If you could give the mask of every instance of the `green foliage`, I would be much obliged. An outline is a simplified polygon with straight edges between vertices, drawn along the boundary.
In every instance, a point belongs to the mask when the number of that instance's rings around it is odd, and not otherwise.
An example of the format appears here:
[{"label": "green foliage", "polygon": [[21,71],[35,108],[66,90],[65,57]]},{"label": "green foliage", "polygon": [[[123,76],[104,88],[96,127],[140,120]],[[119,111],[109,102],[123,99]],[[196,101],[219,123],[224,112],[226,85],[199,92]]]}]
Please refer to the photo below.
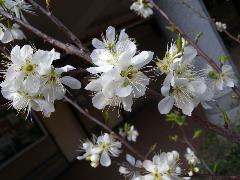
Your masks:
[{"label": "green foliage", "polygon": [[172,135],[174,136],[170,136],[168,137],[170,141],[172,141],[176,142],[178,139],[178,135]]},{"label": "green foliage", "polygon": [[224,124],[225,128],[228,128],[229,126],[229,119],[228,115],[226,111],[223,111],[222,114],[223,114]]},{"label": "green foliage", "polygon": [[[209,134],[205,139],[204,143],[200,149],[199,153],[200,155],[206,162],[212,170],[212,171],[218,175],[226,176],[229,175],[240,175],[240,145],[237,145],[230,142],[226,140],[221,137],[211,134]],[[200,168],[203,169],[205,168]]]},{"label": "green foliage", "polygon": [[201,129],[197,129],[196,131],[195,129],[192,139],[194,139],[199,138],[202,134],[203,131]]},{"label": "green foliage", "polygon": [[177,32],[177,30],[175,26],[166,26],[165,28],[169,31],[175,33]]},{"label": "green foliage", "polygon": [[182,115],[178,112],[173,112],[167,115],[166,116],[166,121],[168,122],[177,124],[178,126],[182,126],[184,125],[186,120],[186,116]]},{"label": "green foliage", "polygon": [[108,111],[103,111],[103,116],[105,124],[108,124],[110,119],[110,116]]},{"label": "green foliage", "polygon": [[223,65],[229,60],[229,57],[224,55],[221,55],[219,58],[220,63]]},{"label": "green foliage", "polygon": [[177,46],[177,53],[181,52],[182,50],[182,44],[183,46],[182,37],[180,33],[179,32],[176,44]]}]

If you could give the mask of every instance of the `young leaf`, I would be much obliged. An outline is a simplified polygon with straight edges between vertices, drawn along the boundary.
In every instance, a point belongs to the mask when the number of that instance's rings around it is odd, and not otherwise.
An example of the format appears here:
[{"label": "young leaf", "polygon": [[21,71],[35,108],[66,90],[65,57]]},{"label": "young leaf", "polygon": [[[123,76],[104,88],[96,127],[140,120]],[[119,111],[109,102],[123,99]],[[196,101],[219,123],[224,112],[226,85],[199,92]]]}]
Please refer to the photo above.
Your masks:
[{"label": "young leaf", "polygon": [[221,55],[219,58],[219,60],[222,66],[223,65],[229,60],[229,57],[224,55]]},{"label": "young leaf", "polygon": [[176,45],[177,43],[177,51],[178,53],[182,51],[182,45],[183,41],[182,43],[182,37],[180,33],[178,35],[177,41]]},{"label": "young leaf", "polygon": [[225,128],[227,129],[229,126],[229,119],[228,115],[226,111],[221,112],[223,113],[224,125]]},{"label": "young leaf", "polygon": [[195,139],[200,137],[203,131],[201,129],[197,129],[196,131],[195,129],[192,139]]},{"label": "young leaf", "polygon": [[178,139],[178,135],[172,135],[174,136],[169,136],[169,140],[171,141],[175,141],[175,143]]}]

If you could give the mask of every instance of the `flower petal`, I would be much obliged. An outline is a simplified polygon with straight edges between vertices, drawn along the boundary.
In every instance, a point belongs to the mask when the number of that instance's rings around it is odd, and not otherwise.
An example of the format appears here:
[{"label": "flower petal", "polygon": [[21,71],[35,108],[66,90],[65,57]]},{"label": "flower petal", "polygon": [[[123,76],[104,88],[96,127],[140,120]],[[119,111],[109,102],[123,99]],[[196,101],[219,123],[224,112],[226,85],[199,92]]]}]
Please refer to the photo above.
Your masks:
[{"label": "flower petal", "polygon": [[65,76],[60,79],[62,84],[63,84],[71,88],[72,89],[80,89],[81,88],[81,84],[80,81],[79,81],[76,79],[72,77],[68,76]]},{"label": "flower petal", "polygon": [[107,152],[103,151],[103,152],[100,159],[100,164],[105,167],[109,167],[111,164],[111,160]]},{"label": "flower petal", "polygon": [[163,114],[168,114],[172,108],[174,104],[174,98],[170,96],[168,96],[166,97],[159,102],[158,107],[160,113]]}]

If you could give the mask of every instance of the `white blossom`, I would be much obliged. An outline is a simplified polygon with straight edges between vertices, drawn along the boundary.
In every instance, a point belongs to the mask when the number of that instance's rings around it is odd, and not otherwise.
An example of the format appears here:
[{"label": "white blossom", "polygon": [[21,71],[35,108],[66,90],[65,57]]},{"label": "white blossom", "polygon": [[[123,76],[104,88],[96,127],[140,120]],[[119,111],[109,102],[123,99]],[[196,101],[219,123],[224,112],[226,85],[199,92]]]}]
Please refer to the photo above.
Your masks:
[{"label": "white blossom", "polygon": [[152,6],[148,0],[135,0],[133,4],[131,5],[130,9],[136,12],[136,13],[144,18],[147,18],[153,14]]},{"label": "white blossom", "polygon": [[208,68],[206,70],[206,74],[208,77],[208,82],[211,87],[212,88],[216,90],[222,90],[226,87],[230,87],[230,88],[234,87],[237,81],[236,82],[236,77],[231,65],[223,65],[221,69],[221,73],[219,73],[212,68],[212,67],[208,65]]},{"label": "white blossom", "polygon": [[181,168],[178,166],[179,156],[178,152],[174,151],[166,153],[164,153],[164,152],[158,155],[155,155],[152,160],[153,161],[147,160],[143,161],[143,166],[146,171],[147,171],[146,175],[144,175],[144,178],[148,180],[158,180],[162,179],[164,180],[175,179],[177,180],[181,178],[179,176],[181,172]]},{"label": "white blossom", "polygon": [[184,155],[189,165],[190,164],[192,165],[195,166],[201,162],[199,160],[193,151],[188,147],[186,150],[186,151],[185,155]]},{"label": "white blossom", "polygon": [[4,77],[4,81],[0,85],[2,87],[1,91],[4,97],[10,101],[9,106],[15,108],[19,112],[23,112],[28,115],[32,109],[36,111],[40,111],[43,112],[44,116],[49,117],[51,113],[55,111],[54,106],[54,101],[57,99],[62,99],[64,96],[66,91],[63,85],[66,85],[73,89],[78,89],[82,86],[79,81],[71,77],[67,76],[62,77],[62,73],[74,69],[73,67],[68,65],[64,67],[58,68],[53,68],[52,62],[60,58],[60,54],[54,51],[54,49],[50,51],[34,50],[30,45],[24,45],[21,49],[20,46],[15,46],[12,50],[10,56],[10,62],[6,64],[6,69],[7,70],[3,71]]},{"label": "white blossom", "polygon": [[0,41],[3,43],[8,43],[15,40],[21,40],[26,38],[24,34],[20,28],[20,26],[16,24],[11,25],[13,26],[8,27],[4,26],[1,22],[0,24]]},{"label": "white blossom", "polygon": [[126,163],[122,163],[122,164],[119,168],[120,175],[121,174],[125,176],[125,177],[130,179],[131,180],[144,180],[143,176],[141,176],[141,174],[137,169],[143,168],[142,166],[142,162],[139,160],[137,160],[132,156],[128,154],[126,155],[127,165]]},{"label": "white blossom", "polygon": [[22,12],[25,12],[33,14],[33,9],[31,5],[25,2],[25,0],[2,0],[1,4],[0,5],[2,9],[8,12],[9,12],[18,18],[22,19],[22,20],[26,21],[25,17],[24,17]]},{"label": "white blossom", "polygon": [[188,173],[188,174],[190,177],[193,176],[194,171],[196,173],[200,172],[199,171],[199,167],[198,169],[197,164],[200,164],[200,161],[195,154],[191,149],[191,148],[188,147],[186,150],[185,157],[189,166]]},{"label": "white blossom", "polygon": [[224,23],[221,22],[217,22],[215,23],[218,31],[222,32],[222,31],[227,29],[227,25]]},{"label": "white blossom", "polygon": [[117,157],[118,157],[121,152],[121,150],[122,144],[113,137],[114,136],[107,133],[105,133],[97,138],[93,138],[93,142],[89,142],[89,140],[86,140],[88,141],[82,144],[81,151],[85,152],[84,153],[82,156],[78,156],[77,159],[80,160],[84,159],[92,161],[91,162],[91,166],[96,167],[100,164],[105,167],[107,167],[111,165],[111,160],[110,156]]},{"label": "white blossom", "polygon": [[161,91],[162,95],[166,97],[160,101],[158,105],[159,110],[161,114],[168,114],[174,106],[182,110],[183,113],[191,117],[192,112],[196,106],[200,103],[204,93],[207,94],[206,90],[207,88],[205,80],[204,75],[201,71],[197,71],[193,65],[195,57],[197,56],[197,51],[193,47],[188,45],[186,41],[182,38],[182,43],[179,48],[174,42],[168,49],[163,60],[158,60],[157,65],[161,72],[161,73],[166,75]]},{"label": "white blossom", "polygon": [[138,131],[137,131],[133,125],[128,125],[130,124],[125,123],[124,127],[119,129],[119,134],[123,137],[127,137],[127,140],[130,141],[136,142],[136,140],[139,135]]},{"label": "white blossom", "polygon": [[[99,109],[103,109],[107,106],[114,107],[123,107],[126,111],[130,111],[133,103],[133,98],[138,98],[144,95],[146,91],[146,87],[149,83],[149,78],[140,70],[153,59],[153,53],[149,51],[143,51],[136,55],[137,50],[136,46],[128,37],[125,32],[121,31],[123,35],[119,35],[127,38],[121,38],[121,40],[116,40],[115,33],[115,29],[109,27],[107,31],[107,37],[105,41],[101,42],[98,40],[93,41],[94,46],[98,48],[98,49],[93,50],[91,56],[93,63],[98,66],[88,68],[87,70],[94,75],[97,74],[101,74],[97,78],[92,80],[86,87],[85,89],[95,92],[95,95],[92,100],[95,107]],[[101,46],[98,44],[102,44]]]}]

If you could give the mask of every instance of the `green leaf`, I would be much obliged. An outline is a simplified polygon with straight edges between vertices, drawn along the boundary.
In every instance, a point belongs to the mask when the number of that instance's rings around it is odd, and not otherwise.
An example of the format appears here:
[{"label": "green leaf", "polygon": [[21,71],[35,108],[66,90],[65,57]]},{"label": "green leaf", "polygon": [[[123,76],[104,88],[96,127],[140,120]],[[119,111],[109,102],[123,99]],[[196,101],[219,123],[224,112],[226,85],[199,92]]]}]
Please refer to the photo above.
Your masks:
[{"label": "green leaf", "polygon": [[103,114],[103,116],[105,124],[108,124],[110,119],[110,116],[108,111],[104,111]]},{"label": "green leaf", "polygon": [[175,141],[175,143],[178,139],[178,135],[172,135],[174,136],[170,136],[168,137],[170,141]]},{"label": "green leaf", "polygon": [[195,129],[192,139],[195,139],[200,137],[203,131],[201,129],[197,129],[196,131]]},{"label": "green leaf", "polygon": [[177,31],[176,27],[174,26],[167,26],[165,27],[168,31],[176,33]]},{"label": "green leaf", "polygon": [[166,121],[171,123],[175,123],[179,126],[183,126],[186,120],[186,117],[185,116],[178,113],[178,112],[174,112],[169,114],[166,116]]},{"label": "green leaf", "polygon": [[226,111],[221,112],[223,113],[224,125],[225,128],[228,128],[229,126],[229,119],[228,115]]},{"label": "green leaf", "polygon": [[219,58],[220,63],[223,65],[229,60],[229,57],[224,55],[221,55]]},{"label": "green leaf", "polygon": [[183,43],[182,45],[183,41],[182,43],[182,37],[180,33],[178,34],[177,43],[177,53],[181,52],[182,51],[182,47]]}]

